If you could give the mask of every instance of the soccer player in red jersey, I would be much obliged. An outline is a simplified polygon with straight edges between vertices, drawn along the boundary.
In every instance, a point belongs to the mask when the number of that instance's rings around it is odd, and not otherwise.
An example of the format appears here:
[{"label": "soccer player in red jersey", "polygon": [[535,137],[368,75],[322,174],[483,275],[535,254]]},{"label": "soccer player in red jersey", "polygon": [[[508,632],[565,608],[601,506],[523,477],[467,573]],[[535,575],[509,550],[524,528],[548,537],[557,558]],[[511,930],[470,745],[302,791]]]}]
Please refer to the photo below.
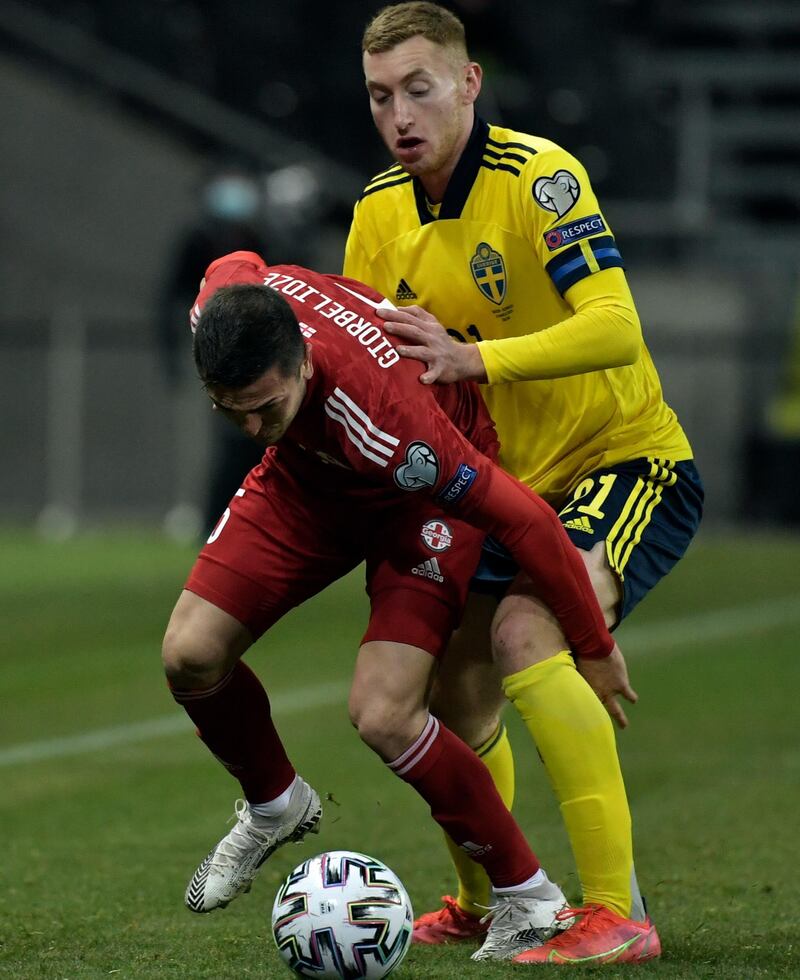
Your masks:
[{"label": "soccer player in red jersey", "polygon": [[237,804],[238,822],[198,867],[187,888],[186,905],[198,913],[224,906],[250,886],[259,866],[282,844],[316,830],[322,813],[318,795],[294,770],[271,719],[267,692],[240,657],[286,612],[365,560],[371,613],[356,663],[348,706],[361,738],[426,800],[438,824],[488,872],[497,900],[488,937],[494,928],[529,930],[532,946],[562,927],[556,917],[566,904],[560,889],[548,880],[478,757],[427,710],[431,672],[459,617],[486,532],[503,542],[536,584],[576,651],[587,657],[606,657],[615,648],[580,558],[551,508],[492,462],[497,445],[493,426],[473,383],[428,388],[419,384],[420,365],[399,357],[378,313],[384,298],[359,282],[291,266],[266,267],[256,254],[239,251],[211,264],[193,312],[195,364],[215,407],[266,448],[263,460],[248,476],[202,550],[175,607],[164,639],[164,665],[174,698],[190,715],[207,747],[240,782],[245,800]]}]

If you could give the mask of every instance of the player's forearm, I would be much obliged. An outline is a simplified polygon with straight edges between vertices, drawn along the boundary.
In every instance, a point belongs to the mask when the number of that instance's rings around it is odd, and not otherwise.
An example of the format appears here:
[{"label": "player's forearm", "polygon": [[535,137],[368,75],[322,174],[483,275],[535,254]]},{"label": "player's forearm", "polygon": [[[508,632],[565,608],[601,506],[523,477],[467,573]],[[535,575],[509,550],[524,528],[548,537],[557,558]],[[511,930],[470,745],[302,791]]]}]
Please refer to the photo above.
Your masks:
[{"label": "player's forearm", "polygon": [[632,305],[589,306],[547,329],[523,336],[480,342],[478,346],[490,383],[558,378],[617,367],[635,362],[639,357],[641,346],[641,331],[638,317]]},{"label": "player's forearm", "polygon": [[484,469],[480,476],[485,479],[482,494],[476,494],[473,500],[468,492],[462,497],[461,512],[465,517],[498,539],[506,546],[522,569],[531,579],[538,595],[557,618],[572,651],[578,656],[597,659],[607,656],[613,648],[614,642],[608,630],[585,566],[577,550],[569,540],[555,512],[539,497],[494,465],[490,470]]}]

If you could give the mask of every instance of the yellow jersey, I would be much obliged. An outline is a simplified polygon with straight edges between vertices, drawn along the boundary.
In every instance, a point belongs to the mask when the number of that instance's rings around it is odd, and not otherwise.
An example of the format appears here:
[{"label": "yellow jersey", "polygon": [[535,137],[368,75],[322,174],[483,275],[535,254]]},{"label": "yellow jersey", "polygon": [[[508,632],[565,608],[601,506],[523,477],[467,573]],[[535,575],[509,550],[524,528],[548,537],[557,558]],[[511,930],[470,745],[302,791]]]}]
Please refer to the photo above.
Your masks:
[{"label": "yellow jersey", "polygon": [[433,313],[457,340],[477,342],[489,381],[481,390],[500,434],[502,466],[557,506],[580,479],[595,470],[643,456],[675,461],[692,458],[691,449],[674,413],[664,401],[658,376],[646,347],[623,271],[621,256],[583,168],[576,159],[551,141],[487,124],[478,118],[440,204],[430,204],[420,183],[395,164],[371,180],[356,205],[345,254],[344,274],[369,284],[400,305],[418,304]]}]

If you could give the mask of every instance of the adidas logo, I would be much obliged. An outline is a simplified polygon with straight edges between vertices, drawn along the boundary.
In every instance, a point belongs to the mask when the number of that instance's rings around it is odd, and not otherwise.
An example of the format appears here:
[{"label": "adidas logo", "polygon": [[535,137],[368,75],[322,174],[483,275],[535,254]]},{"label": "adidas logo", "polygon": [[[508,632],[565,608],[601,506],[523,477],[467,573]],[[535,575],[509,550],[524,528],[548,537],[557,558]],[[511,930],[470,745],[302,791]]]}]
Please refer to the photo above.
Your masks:
[{"label": "adidas logo", "polygon": [[480,845],[470,841],[465,841],[463,844],[459,845],[461,849],[474,859],[480,856],[488,854],[492,851],[492,844]]},{"label": "adidas logo", "polygon": [[419,298],[410,286],[405,279],[401,278],[396,289],[396,299],[399,301],[405,301]]},{"label": "adidas logo", "polygon": [[444,578],[441,572],[437,558],[428,559],[412,569],[412,574],[433,580],[443,584]]},{"label": "adidas logo", "polygon": [[582,531],[589,534],[595,534],[588,517],[582,517],[574,518],[564,523],[564,527],[567,528]]}]

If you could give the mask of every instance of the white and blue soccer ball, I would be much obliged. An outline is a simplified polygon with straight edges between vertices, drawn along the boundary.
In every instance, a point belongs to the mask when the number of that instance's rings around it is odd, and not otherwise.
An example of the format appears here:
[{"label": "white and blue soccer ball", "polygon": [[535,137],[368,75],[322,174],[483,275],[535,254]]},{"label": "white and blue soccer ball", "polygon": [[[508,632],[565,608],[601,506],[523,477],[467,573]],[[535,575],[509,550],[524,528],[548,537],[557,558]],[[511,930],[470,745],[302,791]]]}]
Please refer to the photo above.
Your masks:
[{"label": "white and blue soccer ball", "polygon": [[303,862],[289,874],[278,890],[272,910],[272,931],[279,953],[290,969],[298,976],[320,978],[345,978],[349,980],[378,980],[390,974],[403,960],[411,943],[413,912],[407,892],[398,877],[382,862],[358,852],[339,850],[322,853]]}]

